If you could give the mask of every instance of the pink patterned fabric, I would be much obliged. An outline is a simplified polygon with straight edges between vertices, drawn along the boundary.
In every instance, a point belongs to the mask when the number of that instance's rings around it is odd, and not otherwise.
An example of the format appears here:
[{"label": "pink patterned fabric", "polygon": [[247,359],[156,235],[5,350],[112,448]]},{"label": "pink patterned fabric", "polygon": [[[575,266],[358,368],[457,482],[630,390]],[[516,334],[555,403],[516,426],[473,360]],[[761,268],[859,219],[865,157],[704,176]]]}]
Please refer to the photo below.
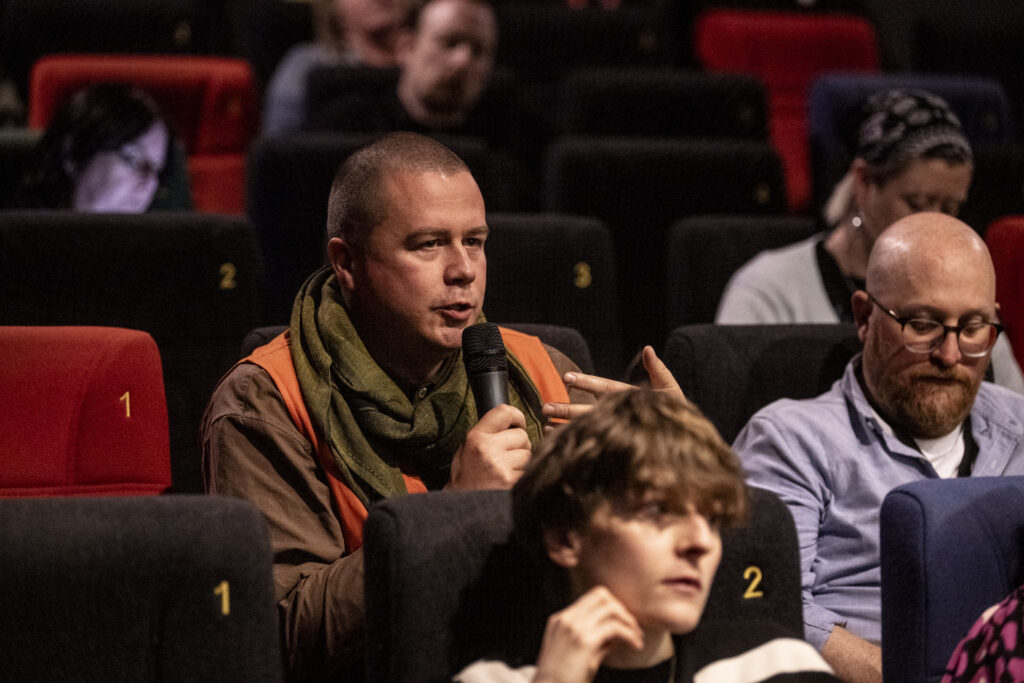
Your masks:
[{"label": "pink patterned fabric", "polygon": [[983,616],[976,621],[954,652],[946,668],[942,683],[1009,683],[1024,682],[1024,641],[1021,637],[1021,629],[1024,622],[1024,586],[1020,586],[999,604],[991,615]]}]

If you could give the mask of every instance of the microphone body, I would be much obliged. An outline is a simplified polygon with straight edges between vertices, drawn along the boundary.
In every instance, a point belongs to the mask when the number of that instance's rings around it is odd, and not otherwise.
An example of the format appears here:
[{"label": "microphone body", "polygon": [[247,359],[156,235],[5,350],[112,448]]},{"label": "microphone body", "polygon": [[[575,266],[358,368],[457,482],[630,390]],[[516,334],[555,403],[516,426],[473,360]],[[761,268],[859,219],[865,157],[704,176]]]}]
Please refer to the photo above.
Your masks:
[{"label": "microphone body", "polygon": [[479,323],[467,327],[463,332],[462,340],[463,360],[479,418],[496,406],[510,403],[509,394],[506,351],[497,325],[493,323]]}]

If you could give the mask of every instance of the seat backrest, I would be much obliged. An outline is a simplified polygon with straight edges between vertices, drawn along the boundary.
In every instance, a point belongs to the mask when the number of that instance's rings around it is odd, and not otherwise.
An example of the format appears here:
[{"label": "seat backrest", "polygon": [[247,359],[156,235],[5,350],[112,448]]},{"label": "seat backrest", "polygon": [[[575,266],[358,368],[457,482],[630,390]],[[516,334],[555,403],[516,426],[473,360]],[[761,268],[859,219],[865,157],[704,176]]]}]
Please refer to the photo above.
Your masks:
[{"label": "seat backrest", "polygon": [[271,573],[271,555],[265,522],[257,509],[240,500],[200,496],[157,496],[117,498],[49,498],[0,500],[0,603],[0,639],[4,644],[0,673],[2,680],[189,681],[251,681],[268,683],[282,681]]},{"label": "seat backrest", "polygon": [[110,327],[31,327],[9,326],[0,329],[0,496],[136,495],[161,493],[171,485],[168,423],[160,356],[154,339],[146,332]]},{"label": "seat backrest", "polygon": [[694,402],[715,425],[725,440],[731,443],[749,419],[758,409],[779,398],[810,398],[822,393],[841,377],[848,361],[861,347],[853,324],[805,324],[801,325],[696,325],[679,327],[671,332],[661,356],[689,399]]},{"label": "seat backrest", "polygon": [[615,309],[618,301],[616,264],[611,237],[606,227],[597,219],[559,214],[490,213],[487,218],[490,231],[486,245],[488,284],[484,310],[491,320],[524,323],[547,323],[574,328],[584,336],[593,352],[595,365],[603,373],[621,374],[619,363],[621,336]]},{"label": "seat backrest", "polygon": [[203,214],[88,214],[66,211],[7,211],[0,214],[0,325],[97,325],[145,330],[155,339],[161,355],[169,421],[174,490],[202,492],[197,432],[202,412],[220,376],[237,360],[238,342],[257,322],[256,284],[260,259],[251,226],[243,219]]},{"label": "seat backrest", "polygon": [[899,486],[887,495],[881,508],[880,533],[883,665],[884,679],[912,683],[938,683],[956,646],[983,610],[1003,599],[1024,580],[1022,554],[1024,535],[1024,476],[927,480]]},{"label": "seat backrest", "polygon": [[[312,133],[297,133],[278,136],[260,137],[253,144],[248,157],[247,191],[248,211],[264,255],[265,269],[261,290],[264,304],[264,325],[283,324],[289,320],[294,296],[309,274],[326,262],[325,250],[327,206],[332,182],[339,166],[354,151],[377,138],[378,134]],[[437,135],[437,139],[448,146],[467,163],[479,185],[489,211],[501,210],[503,203],[502,169],[494,164],[494,159],[483,140],[474,137]]]},{"label": "seat backrest", "polygon": [[826,73],[815,78],[810,85],[808,100],[808,133],[810,138],[816,205],[824,204],[834,186],[846,172],[852,159],[859,125],[858,108],[867,97],[879,91],[894,88],[923,90],[942,97],[957,115],[972,146],[1001,144],[1011,141],[1015,133],[1009,99],[1001,83],[993,78],[969,75],[910,73]]},{"label": "seat backrest", "polygon": [[19,192],[23,178],[28,171],[34,161],[36,146],[41,136],[40,131],[25,127],[23,128],[6,128],[0,129],[0,209],[10,208]]},{"label": "seat backrest", "polygon": [[[390,499],[372,507],[365,528],[365,563],[368,642],[366,680],[407,683],[444,681],[476,658],[499,655],[512,662],[533,663],[547,617],[553,607],[545,597],[540,574],[527,557],[526,551],[512,539],[511,498],[507,491],[437,492]],[[708,620],[730,620],[738,624],[747,619],[771,620],[802,633],[798,548],[792,519],[784,505],[770,492],[751,488],[752,511],[750,526],[723,533],[723,556],[705,612]]]},{"label": "seat backrest", "polygon": [[985,240],[991,255],[996,275],[996,299],[1000,305],[999,315],[1006,327],[1007,334],[1019,365],[1024,357],[1024,265],[1019,257],[1024,246],[1024,215],[1014,215],[1001,217],[989,225],[985,233]]},{"label": "seat backrest", "polygon": [[33,64],[45,55],[61,53],[178,54],[201,54],[217,52],[222,31],[218,23],[219,2],[204,0],[162,0],[158,4],[147,0],[79,0],[71,4],[57,0],[5,0],[0,5],[3,15],[0,25],[0,60],[17,85],[23,98],[27,95],[30,70]]},{"label": "seat backrest", "polygon": [[775,152],[767,142],[734,140],[700,140],[673,138],[575,137],[564,136],[551,143],[545,165],[545,210],[595,217],[610,228],[617,261],[620,319],[624,336],[626,357],[665,335],[664,317],[666,260],[664,250],[669,227],[678,219],[691,215],[716,213],[781,214],[785,204],[781,166]]},{"label": "seat backrest", "polygon": [[553,82],[568,69],[583,65],[653,64],[663,62],[666,56],[662,28],[657,25],[658,14],[647,4],[625,4],[613,12],[600,10],[575,10],[561,3],[526,1],[496,3],[497,18],[501,33],[496,63],[517,72],[527,81]]},{"label": "seat backrest", "polygon": [[312,3],[287,0],[223,0],[232,53],[242,57],[252,65],[257,88],[261,93],[269,82],[278,64],[292,46],[314,40],[314,12]]},{"label": "seat backrest", "polygon": [[[307,79],[307,96],[306,103],[307,123],[319,116],[327,123],[305,127],[309,130],[330,130],[331,111],[333,104],[351,97],[353,93],[360,95],[367,93],[381,94],[395,92],[401,70],[396,67],[376,67],[363,64],[341,64],[315,67],[309,72]],[[341,132],[364,132],[347,130]]]},{"label": "seat backrest", "polygon": [[1014,120],[1020,125],[1024,118],[1024,84],[1021,79],[1019,61],[1014,57],[1024,25],[1024,4],[1013,2],[962,4],[954,7],[932,3],[922,3],[905,37],[912,57],[907,68],[921,72],[956,73],[987,76],[998,79],[1008,93]]},{"label": "seat backrest", "polygon": [[764,86],[756,76],[745,74],[635,66],[576,68],[560,80],[555,110],[558,130],[565,134],[596,135],[633,135],[675,137],[735,137],[767,140],[767,116]]},{"label": "seat backrest", "polygon": [[695,20],[694,33],[695,53],[702,67],[713,70],[738,71],[757,75],[764,81],[768,94],[771,138],[781,157],[785,168],[790,210],[807,210],[811,194],[810,167],[806,120],[807,91],[811,81],[818,74],[828,71],[879,71],[880,57],[874,29],[870,22],[859,16],[836,13],[807,13],[725,8],[710,8]]},{"label": "seat backrest", "polygon": [[813,218],[797,216],[759,216],[713,215],[683,218],[671,227],[667,242],[667,325],[670,330],[679,326],[714,322],[718,304],[731,276],[748,261],[762,251],[781,247],[811,236],[821,228]]}]

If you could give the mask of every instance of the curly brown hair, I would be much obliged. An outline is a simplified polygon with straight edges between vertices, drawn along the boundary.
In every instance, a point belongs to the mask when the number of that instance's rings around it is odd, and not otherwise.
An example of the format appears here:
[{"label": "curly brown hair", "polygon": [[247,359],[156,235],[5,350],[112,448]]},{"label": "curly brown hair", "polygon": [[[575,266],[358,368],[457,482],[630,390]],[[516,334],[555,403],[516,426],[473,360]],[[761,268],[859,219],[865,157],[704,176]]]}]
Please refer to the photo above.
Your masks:
[{"label": "curly brown hair", "polygon": [[667,393],[645,388],[620,391],[599,401],[592,410],[563,427],[547,439],[513,489],[513,512],[517,537],[533,552],[545,557],[544,535],[550,531],[561,533],[582,528],[602,503],[637,505],[653,491],[660,495],[669,509],[683,511],[690,503],[714,525],[725,528],[743,523],[748,512],[747,494],[739,460],[708,419],[693,405]]}]

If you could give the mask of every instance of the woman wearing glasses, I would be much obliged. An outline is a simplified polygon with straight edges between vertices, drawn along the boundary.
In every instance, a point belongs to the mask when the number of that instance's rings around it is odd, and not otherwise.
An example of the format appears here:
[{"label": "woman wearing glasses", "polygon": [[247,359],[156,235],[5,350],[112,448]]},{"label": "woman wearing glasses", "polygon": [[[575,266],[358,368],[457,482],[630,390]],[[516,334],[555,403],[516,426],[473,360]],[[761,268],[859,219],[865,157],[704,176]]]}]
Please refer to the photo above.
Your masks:
[{"label": "woman wearing glasses", "polygon": [[155,102],[148,94],[135,86],[117,83],[100,83],[88,86],[74,93],[56,114],[37,146],[34,164],[23,180],[17,206],[28,208],[72,209],[77,211],[139,213],[149,210],[189,210],[192,205],[183,152]]}]

